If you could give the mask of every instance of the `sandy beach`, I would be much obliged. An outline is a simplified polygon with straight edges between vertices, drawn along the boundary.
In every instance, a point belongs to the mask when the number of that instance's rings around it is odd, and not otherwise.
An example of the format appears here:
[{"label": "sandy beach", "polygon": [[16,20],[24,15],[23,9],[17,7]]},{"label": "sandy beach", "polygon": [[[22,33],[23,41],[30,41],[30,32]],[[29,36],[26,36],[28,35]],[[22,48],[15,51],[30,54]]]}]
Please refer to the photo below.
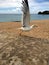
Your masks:
[{"label": "sandy beach", "polygon": [[49,65],[49,20],[34,20],[30,22],[30,25],[34,24],[35,26],[33,29],[27,32],[22,32],[21,36],[19,36],[19,35],[21,31],[22,30],[18,30],[16,29],[21,27],[21,23],[19,22],[0,22],[0,65]]},{"label": "sandy beach", "polygon": [[[31,37],[42,38],[49,39],[49,20],[34,20],[30,22],[30,25],[32,25],[32,24],[36,26],[36,27],[32,29],[32,30],[27,32],[23,32],[22,35],[26,35]],[[21,23],[19,22],[1,22],[0,25],[0,33],[1,31],[8,32],[18,35],[20,31],[21,30],[18,30],[16,29],[21,27]]]}]

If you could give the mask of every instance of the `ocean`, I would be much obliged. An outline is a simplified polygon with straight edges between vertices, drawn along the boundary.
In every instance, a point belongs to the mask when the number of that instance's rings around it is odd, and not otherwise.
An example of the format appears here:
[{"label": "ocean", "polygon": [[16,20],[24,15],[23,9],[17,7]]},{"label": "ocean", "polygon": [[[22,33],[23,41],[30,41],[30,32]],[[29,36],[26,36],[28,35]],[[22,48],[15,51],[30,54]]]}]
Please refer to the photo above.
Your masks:
[{"label": "ocean", "polygon": [[[4,22],[17,21],[21,21],[22,15],[20,14],[0,14],[0,22]],[[42,15],[34,14],[30,14],[30,18],[31,22],[33,20],[40,20],[49,19],[49,15]]]}]

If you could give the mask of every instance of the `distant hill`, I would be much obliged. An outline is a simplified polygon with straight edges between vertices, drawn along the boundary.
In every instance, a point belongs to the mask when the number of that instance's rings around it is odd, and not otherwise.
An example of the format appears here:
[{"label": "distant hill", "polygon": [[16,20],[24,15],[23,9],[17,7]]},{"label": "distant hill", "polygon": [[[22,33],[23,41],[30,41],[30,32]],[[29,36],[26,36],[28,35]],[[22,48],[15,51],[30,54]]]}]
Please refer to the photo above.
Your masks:
[{"label": "distant hill", "polygon": [[49,11],[44,11],[42,12],[38,12],[38,14],[44,14],[42,15],[47,14],[48,16],[49,12]]}]

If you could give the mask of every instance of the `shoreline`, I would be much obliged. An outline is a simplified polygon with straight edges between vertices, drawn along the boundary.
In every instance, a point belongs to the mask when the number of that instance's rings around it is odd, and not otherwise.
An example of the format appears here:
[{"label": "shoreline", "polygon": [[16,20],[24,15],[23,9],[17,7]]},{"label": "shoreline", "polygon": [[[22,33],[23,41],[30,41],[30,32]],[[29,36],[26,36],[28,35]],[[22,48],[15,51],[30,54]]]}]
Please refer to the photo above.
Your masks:
[{"label": "shoreline", "polygon": [[[33,22],[38,21],[42,21],[49,20],[49,19],[42,19],[40,20],[32,20],[29,22],[35,21]],[[12,22],[21,22],[21,20],[19,21],[11,21],[1,22],[0,20],[0,23]]]}]

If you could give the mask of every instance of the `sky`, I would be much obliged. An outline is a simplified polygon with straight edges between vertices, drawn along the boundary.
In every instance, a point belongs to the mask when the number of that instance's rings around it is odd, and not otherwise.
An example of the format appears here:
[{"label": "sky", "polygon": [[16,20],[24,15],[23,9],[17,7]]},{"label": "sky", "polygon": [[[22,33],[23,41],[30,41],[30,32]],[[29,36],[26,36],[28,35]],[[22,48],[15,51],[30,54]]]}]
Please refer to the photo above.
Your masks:
[{"label": "sky", "polygon": [[[0,0],[0,13],[8,13],[8,14],[10,13],[15,14],[13,13],[18,14],[22,13],[21,9],[22,5],[22,3],[21,5],[22,1],[23,0]],[[39,12],[40,11],[49,10],[49,0],[28,0],[30,11],[31,14],[35,14]]]}]

